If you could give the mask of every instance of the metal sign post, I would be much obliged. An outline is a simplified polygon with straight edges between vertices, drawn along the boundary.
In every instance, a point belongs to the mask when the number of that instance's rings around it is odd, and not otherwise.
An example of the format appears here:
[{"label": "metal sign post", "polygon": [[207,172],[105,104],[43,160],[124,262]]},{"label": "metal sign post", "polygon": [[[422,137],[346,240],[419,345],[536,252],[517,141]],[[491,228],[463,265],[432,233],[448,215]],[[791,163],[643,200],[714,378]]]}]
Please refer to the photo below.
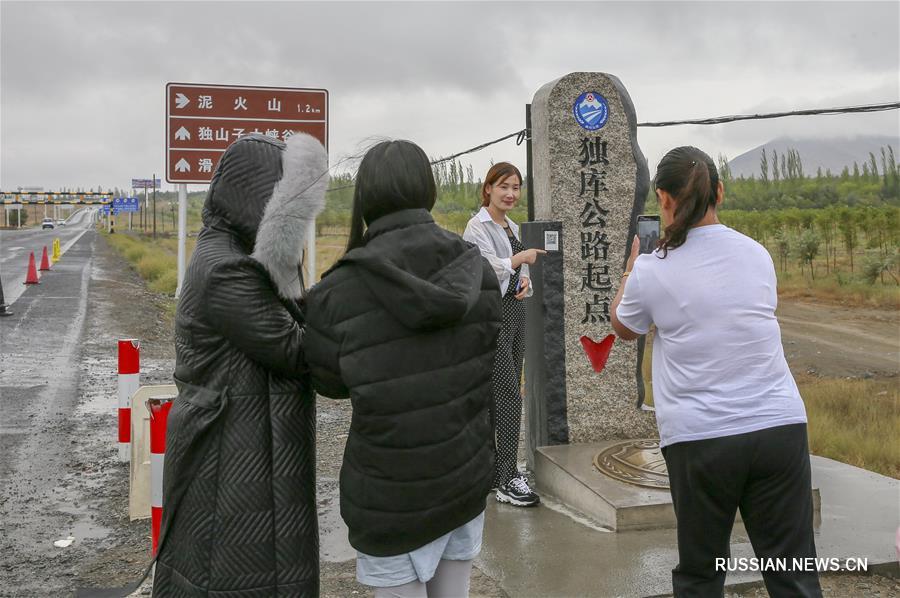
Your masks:
[{"label": "metal sign post", "polygon": [[180,297],[185,270],[186,254],[186,219],[187,197],[187,184],[178,184],[178,241],[177,264],[177,283],[175,295],[176,299]]},{"label": "metal sign post", "polygon": [[[157,235],[156,224],[156,188],[154,185],[153,192],[152,208],[153,212],[153,238],[155,239]],[[155,174],[154,172],[153,177],[154,182],[156,179]]]}]

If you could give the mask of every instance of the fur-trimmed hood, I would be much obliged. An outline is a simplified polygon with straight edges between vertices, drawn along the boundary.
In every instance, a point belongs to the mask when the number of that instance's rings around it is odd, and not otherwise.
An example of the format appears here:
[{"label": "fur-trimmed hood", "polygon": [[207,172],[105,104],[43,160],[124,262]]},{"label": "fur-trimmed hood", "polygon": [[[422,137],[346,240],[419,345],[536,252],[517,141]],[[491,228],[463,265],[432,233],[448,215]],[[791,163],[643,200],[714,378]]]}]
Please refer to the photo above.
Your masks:
[{"label": "fur-trimmed hood", "polygon": [[261,263],[271,276],[281,296],[290,299],[300,299],[303,289],[299,276],[299,265],[309,234],[314,234],[311,224],[324,207],[328,179],[327,153],[319,141],[307,134],[297,133],[287,139],[282,157],[282,177],[274,188],[271,199],[267,203],[257,234],[252,257]]}]

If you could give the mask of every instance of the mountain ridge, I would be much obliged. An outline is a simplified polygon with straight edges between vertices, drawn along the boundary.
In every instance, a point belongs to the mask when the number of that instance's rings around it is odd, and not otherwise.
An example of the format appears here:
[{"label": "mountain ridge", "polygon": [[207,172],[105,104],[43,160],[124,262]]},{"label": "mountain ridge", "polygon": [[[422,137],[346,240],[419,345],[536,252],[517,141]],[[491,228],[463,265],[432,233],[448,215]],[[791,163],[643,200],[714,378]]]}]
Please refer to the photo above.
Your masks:
[{"label": "mountain ridge", "polygon": [[882,171],[881,148],[890,146],[894,148],[895,159],[900,158],[900,137],[885,135],[861,135],[852,137],[812,138],[799,138],[784,136],[776,138],[743,153],[728,161],[733,178],[754,176],[760,178],[760,163],[762,148],[766,150],[769,162],[769,177],[772,178],[772,151],[775,150],[779,156],[786,155],[790,148],[799,152],[805,176],[815,176],[820,166],[824,174],[829,169],[833,175],[839,175],[845,166],[852,170],[854,161],[858,163],[860,170],[870,161],[869,152],[875,155],[879,173]]}]

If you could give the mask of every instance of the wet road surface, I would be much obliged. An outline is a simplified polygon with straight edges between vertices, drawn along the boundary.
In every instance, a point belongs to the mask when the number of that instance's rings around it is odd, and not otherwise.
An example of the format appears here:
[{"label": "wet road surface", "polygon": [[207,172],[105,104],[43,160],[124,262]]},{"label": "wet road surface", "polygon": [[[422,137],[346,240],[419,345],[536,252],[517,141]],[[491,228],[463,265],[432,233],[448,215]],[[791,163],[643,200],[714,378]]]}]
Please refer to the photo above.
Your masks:
[{"label": "wet road surface", "polygon": [[48,256],[52,250],[53,239],[59,238],[63,253],[76,242],[86,231],[90,230],[97,213],[95,208],[86,208],[75,213],[67,220],[67,224],[53,229],[42,229],[38,226],[28,228],[0,230],[0,281],[2,279],[5,302],[11,306],[28,288],[23,284],[26,278],[30,252],[34,252],[36,267],[40,266],[43,248],[47,246]]},{"label": "wet road surface", "polygon": [[[60,502],[63,509],[77,511],[79,504],[66,500],[67,471],[65,466],[70,448],[67,435],[61,432],[70,422],[78,401],[78,359],[85,319],[92,257],[96,234],[93,230],[83,229],[70,235],[79,238],[36,286],[28,286],[14,302],[13,316],[0,319],[0,411],[3,417],[0,426],[0,488],[0,552],[4,561],[14,554],[19,564],[36,567],[59,554],[53,542],[67,537],[76,527],[72,514],[48,506]],[[18,595],[40,595],[43,589],[32,586],[23,578]],[[35,230],[29,235],[20,231],[20,238],[41,238]],[[0,594],[10,590],[0,586]]]}]

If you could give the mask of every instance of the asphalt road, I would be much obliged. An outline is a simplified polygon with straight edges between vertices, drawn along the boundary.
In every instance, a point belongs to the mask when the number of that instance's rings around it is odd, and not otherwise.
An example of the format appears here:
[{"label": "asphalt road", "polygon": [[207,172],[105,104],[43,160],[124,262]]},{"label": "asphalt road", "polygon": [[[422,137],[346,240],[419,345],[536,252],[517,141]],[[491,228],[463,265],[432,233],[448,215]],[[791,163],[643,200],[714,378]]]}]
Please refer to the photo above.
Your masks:
[{"label": "asphalt road", "polygon": [[[36,267],[39,267],[43,249],[46,245],[49,254],[52,250],[53,239],[60,238],[61,252],[65,253],[86,231],[90,230],[98,213],[95,208],[86,208],[75,213],[68,219],[66,226],[59,226],[54,229],[42,229],[38,226],[20,229],[0,230],[0,280],[3,286],[4,298],[7,305],[12,305],[28,288],[24,283],[27,273],[30,252],[35,252]],[[39,276],[46,273],[39,272]]]},{"label": "asphalt road", "polygon": [[[78,362],[83,336],[96,233],[89,225],[91,217],[87,213],[70,226],[57,230],[25,230],[3,235],[3,271],[6,276],[7,263],[15,264],[25,251],[52,241],[54,234],[60,235],[62,246],[67,250],[49,272],[45,272],[39,285],[24,286],[12,276],[15,297],[11,315],[0,320],[0,443],[0,552],[16,555],[15,560],[31,567],[55,556],[53,543],[67,527],[67,515],[48,508],[46,501],[53,496],[71,508],[64,491],[67,459],[72,448],[64,432],[70,424],[77,404]],[[39,586],[21,590],[17,595],[40,595]],[[22,551],[14,548],[13,541],[29,549]],[[1,596],[8,588],[0,588]]]}]

